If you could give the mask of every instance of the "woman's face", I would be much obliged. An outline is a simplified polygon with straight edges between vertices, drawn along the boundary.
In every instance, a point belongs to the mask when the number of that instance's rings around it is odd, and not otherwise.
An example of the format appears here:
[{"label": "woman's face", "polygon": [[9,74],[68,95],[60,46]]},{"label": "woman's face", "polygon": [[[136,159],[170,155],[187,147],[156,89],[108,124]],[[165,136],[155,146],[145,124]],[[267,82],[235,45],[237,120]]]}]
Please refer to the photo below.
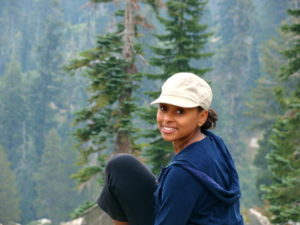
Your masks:
[{"label": "woman's face", "polygon": [[168,104],[161,103],[158,108],[157,115],[157,124],[160,131],[162,137],[165,141],[169,141],[173,142],[173,144],[181,146],[182,145],[186,146],[195,139],[196,136],[199,136],[200,132],[199,126],[203,125],[207,118],[207,110],[200,111],[197,107],[193,108],[184,108]]}]

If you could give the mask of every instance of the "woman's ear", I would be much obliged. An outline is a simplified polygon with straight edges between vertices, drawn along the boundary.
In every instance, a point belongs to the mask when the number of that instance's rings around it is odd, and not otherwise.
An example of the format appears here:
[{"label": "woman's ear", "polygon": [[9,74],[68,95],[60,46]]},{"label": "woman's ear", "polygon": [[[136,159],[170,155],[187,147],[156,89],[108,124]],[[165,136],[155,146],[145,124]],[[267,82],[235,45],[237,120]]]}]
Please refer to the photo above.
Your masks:
[{"label": "woman's ear", "polygon": [[207,121],[208,115],[208,110],[203,110],[200,112],[199,113],[198,126],[200,127]]}]

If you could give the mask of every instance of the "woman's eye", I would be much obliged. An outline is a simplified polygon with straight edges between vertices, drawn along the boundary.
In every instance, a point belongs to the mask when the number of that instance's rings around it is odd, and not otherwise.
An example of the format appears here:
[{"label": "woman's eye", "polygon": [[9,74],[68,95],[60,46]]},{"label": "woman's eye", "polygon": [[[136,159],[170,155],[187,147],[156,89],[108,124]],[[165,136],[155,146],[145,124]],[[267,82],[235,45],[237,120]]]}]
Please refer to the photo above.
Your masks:
[{"label": "woman's eye", "polygon": [[166,107],[162,106],[159,107],[159,108],[161,111],[165,111],[166,109]]},{"label": "woman's eye", "polygon": [[177,110],[176,113],[179,114],[183,114],[184,112],[184,110],[180,109],[181,110]]}]

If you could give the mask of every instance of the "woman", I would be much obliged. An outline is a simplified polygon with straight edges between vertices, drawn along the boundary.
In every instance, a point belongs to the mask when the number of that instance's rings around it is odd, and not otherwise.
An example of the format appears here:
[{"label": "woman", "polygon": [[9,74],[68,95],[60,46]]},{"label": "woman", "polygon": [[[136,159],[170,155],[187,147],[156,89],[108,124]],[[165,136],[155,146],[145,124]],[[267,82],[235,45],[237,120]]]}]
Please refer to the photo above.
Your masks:
[{"label": "woman", "polygon": [[151,104],[158,104],[157,119],[157,125],[163,139],[172,142],[175,155],[167,167],[163,168],[157,180],[152,175],[140,162],[130,155],[117,155],[109,162],[106,171],[106,183],[98,202],[100,207],[113,218],[115,225],[222,225],[243,225],[243,220],[239,210],[239,203],[240,193],[238,176],[230,154],[221,138],[206,130],[214,127],[217,119],[215,111],[209,109],[212,98],[212,92],[210,86],[201,78],[191,73],[177,73],[169,78],[162,87],[161,96]]}]

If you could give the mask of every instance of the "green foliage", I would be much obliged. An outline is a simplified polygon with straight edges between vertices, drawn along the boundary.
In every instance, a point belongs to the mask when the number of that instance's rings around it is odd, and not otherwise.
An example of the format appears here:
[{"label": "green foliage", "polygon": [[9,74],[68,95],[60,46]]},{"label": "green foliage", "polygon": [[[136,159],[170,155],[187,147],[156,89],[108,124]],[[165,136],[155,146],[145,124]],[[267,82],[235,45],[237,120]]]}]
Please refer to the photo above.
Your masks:
[{"label": "green foliage", "polygon": [[213,58],[213,63],[214,71],[209,75],[212,80],[212,87],[214,94],[214,99],[212,107],[217,111],[219,120],[216,131],[224,140],[232,154],[239,172],[243,196],[241,200],[241,205],[246,208],[251,207],[257,204],[255,182],[248,180],[255,177],[253,176],[249,177],[249,173],[255,173],[255,169],[252,165],[252,155],[250,146],[246,144],[250,142],[253,132],[247,129],[252,121],[243,113],[247,112],[246,104],[251,87],[258,76],[259,72],[258,56],[257,52],[258,50],[257,35],[256,31],[258,22],[255,16],[255,8],[252,0],[243,0],[239,1],[233,0],[220,0],[219,6],[218,16],[221,15],[218,20],[216,36],[214,40],[213,48],[216,52]]},{"label": "green foliage", "polygon": [[258,169],[256,180],[256,187],[258,191],[259,200],[263,201],[262,197],[263,193],[260,189],[260,185],[270,185],[272,182],[270,169],[268,171],[268,165],[266,160],[266,156],[269,152],[271,148],[269,141],[270,136],[272,131],[271,130],[272,125],[284,111],[287,106],[280,96],[282,95],[282,87],[287,87],[291,84],[282,81],[279,76],[281,65],[285,63],[286,59],[281,55],[282,47],[286,45],[286,39],[288,39],[288,35],[282,32],[280,32],[278,37],[273,38],[264,43],[261,54],[262,68],[262,76],[256,81],[256,86],[252,91],[250,98],[252,99],[246,103],[248,110],[247,114],[252,120],[252,128],[263,134],[263,136],[259,142],[259,147],[254,158],[254,164]]},{"label": "green foliage", "polygon": [[[90,153],[98,152],[104,149],[109,149],[107,145],[114,142],[118,133],[125,132],[132,137],[135,130],[131,121],[131,115],[136,108],[133,102],[134,99],[129,95],[135,87],[139,78],[138,74],[134,75],[126,73],[126,69],[131,65],[122,58],[122,45],[121,38],[119,34],[120,30],[114,33],[109,33],[98,37],[97,42],[97,47],[93,49],[82,52],[79,59],[75,59],[65,68],[68,70],[76,70],[81,68],[85,68],[84,76],[87,76],[91,80],[88,90],[91,94],[89,98],[90,105],[86,108],[76,113],[76,116],[74,121],[76,125],[82,125],[75,131],[75,136],[81,141],[82,147],[82,153],[85,163]],[[110,151],[114,151],[117,146],[110,147]],[[90,141],[91,145],[83,145]]]},{"label": "green foliage", "polygon": [[[207,26],[199,22],[204,11],[206,1],[198,1],[192,0],[184,1],[173,1],[175,0],[166,2],[167,17],[158,16],[159,21],[164,25],[165,30],[165,34],[157,34],[155,35],[158,40],[157,47],[152,46],[151,48],[156,56],[150,59],[150,64],[158,68],[160,72],[156,74],[148,74],[148,78],[152,80],[157,80],[161,82],[177,72],[193,72],[201,76],[212,69],[208,68],[201,68],[198,61],[209,57],[213,54],[205,52],[205,46],[209,38],[212,34],[207,32]],[[157,129],[149,129],[145,131],[144,136],[149,140],[149,144],[145,144],[146,150],[145,155],[148,159],[152,167],[152,171],[156,174],[160,171],[161,166],[166,165],[170,160],[173,151],[170,143],[167,143],[162,140]],[[156,116],[156,108],[152,107],[143,110],[142,118],[148,123],[152,125],[156,124],[155,120]],[[149,97],[153,98],[159,95],[159,91],[151,91],[146,93]]]},{"label": "green foliage", "polygon": [[292,115],[290,115],[285,118],[280,118],[274,126],[270,139],[272,150],[267,156],[270,171],[272,172],[272,185],[268,186],[264,186],[262,190],[265,192],[264,198],[270,202],[270,206],[269,210],[272,214],[271,220],[275,223],[284,223],[290,220],[300,222],[300,208],[299,204],[300,192],[299,190],[300,184],[299,176],[300,172],[300,158],[299,139],[298,135],[300,131],[299,121],[300,123],[300,108],[298,105],[297,109],[292,109]]},{"label": "green foliage", "polygon": [[290,221],[300,222],[300,206],[299,202],[300,196],[300,176],[300,147],[299,137],[300,129],[300,80],[297,74],[300,68],[300,64],[299,55],[295,53],[299,50],[299,45],[300,41],[299,36],[300,32],[299,27],[299,22],[300,10],[289,10],[289,14],[293,16],[294,22],[283,27],[284,30],[289,32],[294,36],[292,39],[292,44],[288,50],[283,51],[283,54],[287,57],[288,61],[287,65],[282,68],[281,74],[281,78],[287,81],[289,80],[295,85],[285,89],[282,87],[279,91],[277,90],[279,102],[286,102],[286,108],[284,114],[276,119],[269,137],[269,141],[271,149],[267,155],[268,164],[272,177],[272,184],[268,186],[264,186],[262,190],[265,192],[264,199],[268,200],[270,205],[269,210],[271,214],[271,220],[275,223],[286,223]]},{"label": "green foliage", "polygon": [[263,201],[263,193],[261,189],[259,188],[263,185],[271,185],[272,181],[272,176],[267,163],[266,156],[269,152],[271,147],[269,141],[268,141],[270,136],[271,130],[271,129],[268,130],[266,130],[264,134],[262,139],[259,142],[259,147],[254,159],[254,165],[258,168],[258,172],[256,176],[256,187],[258,192],[258,196],[261,201]]},{"label": "green foliage", "polygon": [[35,205],[38,217],[51,219],[54,224],[67,220],[70,212],[71,212],[81,199],[79,194],[74,189],[75,184],[74,183],[70,176],[75,170],[74,162],[72,159],[73,154],[67,146],[62,146],[60,138],[55,130],[51,130],[46,137],[45,148],[41,160],[39,168],[35,176],[37,183],[36,185],[37,197],[35,201]]},{"label": "green foliage", "polygon": [[94,176],[101,172],[103,172],[102,171],[101,167],[97,166],[89,166],[91,167],[84,168],[80,170],[79,171],[77,174],[74,174],[70,177],[78,180],[79,183],[83,183],[88,181]]},{"label": "green foliage", "polygon": [[[110,154],[116,152],[129,152],[133,153],[139,149],[135,142],[137,129],[134,124],[133,119],[137,108],[134,94],[142,75],[137,70],[135,63],[135,59],[136,55],[141,54],[141,48],[137,41],[134,41],[129,43],[125,36],[128,32],[126,26],[128,25],[124,16],[125,10],[118,10],[115,15],[120,18],[121,22],[117,24],[117,30],[97,37],[97,44],[95,48],[80,53],[80,57],[71,61],[65,68],[70,71],[83,71],[82,75],[87,77],[90,81],[88,91],[90,94],[88,101],[89,105],[76,113],[74,121],[77,128],[74,134],[79,141],[80,154],[79,165],[84,165],[88,163],[92,155],[97,155],[98,162],[102,160],[105,154]],[[72,176],[81,182],[86,183],[93,177],[102,173],[103,167],[100,162],[100,166],[87,166]],[[134,31],[138,27],[133,23]],[[134,18],[136,19],[136,14],[133,14]],[[124,50],[129,48],[129,52]],[[134,36],[139,36],[135,33]]]},{"label": "green foliage", "polygon": [[0,177],[0,197],[1,201],[0,208],[0,223],[3,224],[7,224],[10,222],[18,222],[20,219],[20,215],[19,200],[17,188],[16,183],[16,175],[10,167],[10,164],[7,159],[6,154],[3,148],[1,146],[0,148],[0,172],[1,170]]},{"label": "green foliage", "polygon": [[[36,173],[43,149],[45,137],[50,129],[55,127],[64,143],[68,142],[67,137],[71,129],[70,122],[73,116],[74,111],[82,106],[86,99],[86,92],[82,91],[85,85],[84,78],[69,79],[60,68],[66,59],[81,49],[90,47],[88,44],[93,42],[94,36],[105,29],[111,9],[95,10],[89,10],[82,8],[84,0],[65,1],[55,0],[29,0],[25,2],[15,1],[1,1],[0,14],[0,104],[0,145],[4,146],[11,166],[17,177],[17,187],[19,191],[21,215],[20,223],[25,224],[37,218],[34,203],[36,196]],[[75,152],[69,152],[70,165],[73,163],[73,158],[77,156]],[[74,195],[72,185],[70,185],[70,195]],[[65,183],[69,183],[70,179],[65,179]],[[61,8],[64,8],[63,14]]]},{"label": "green foliage", "polygon": [[[26,88],[26,99],[29,112],[24,129],[26,134],[23,153],[22,166],[18,172],[18,184],[25,190],[20,193],[22,197],[22,223],[26,223],[36,218],[38,207],[34,207],[34,202],[39,201],[35,198],[39,198],[36,184],[42,180],[37,179],[32,175],[37,173],[38,164],[41,160],[45,146],[45,139],[49,131],[54,127],[60,130],[64,124],[59,113],[65,109],[65,99],[62,94],[63,86],[63,81],[62,77],[63,73],[61,66],[63,62],[63,54],[62,56],[63,47],[64,27],[62,23],[63,16],[61,8],[58,0],[54,0],[46,2],[39,2],[40,7],[39,12],[34,15],[41,15],[44,8],[46,10],[42,19],[37,18],[33,24],[42,26],[42,32],[37,40],[32,40],[35,44],[33,54],[39,54],[34,59],[34,64],[30,64],[35,67],[36,71],[31,71],[24,75],[27,78],[23,84]],[[32,60],[28,55],[28,61],[32,62]],[[66,178],[66,184],[70,183]]]},{"label": "green foliage", "polygon": [[166,4],[168,18],[158,17],[160,22],[164,25],[166,32],[165,34],[159,34],[155,35],[159,41],[158,47],[152,47],[152,49],[156,55],[156,57],[151,59],[151,64],[160,68],[163,72],[163,73],[151,76],[152,78],[159,77],[156,79],[164,80],[175,72],[184,71],[194,72],[194,73],[202,76],[212,69],[206,68],[201,68],[192,65],[193,60],[205,59],[211,56],[211,53],[204,52],[204,47],[212,33],[207,33],[207,26],[199,23],[200,20],[206,5],[206,1],[200,1],[190,0],[185,2],[179,1],[167,1]]},{"label": "green foliage", "polygon": [[38,69],[39,67],[37,76],[33,77],[30,83],[28,97],[30,110],[29,125],[33,136],[37,154],[41,157],[44,146],[44,141],[46,134],[58,123],[55,120],[55,113],[63,107],[59,97],[62,89],[62,75],[63,75],[61,67],[63,62],[62,59],[62,49],[63,43],[62,39],[63,35],[62,13],[58,3],[56,0],[49,3],[49,9],[51,13],[46,17],[44,31],[37,50],[39,53],[39,58],[37,59]]},{"label": "green foliage", "polygon": [[[20,206],[22,213],[22,223],[26,223],[30,221],[36,217],[36,213],[35,209],[33,205],[33,200],[36,196],[35,186],[36,182],[34,179],[34,174],[36,173],[38,166],[38,157],[35,151],[35,148],[32,140],[26,140],[19,149],[22,154],[19,160],[18,165],[15,171],[17,176],[17,185],[20,195]],[[26,130],[23,132],[26,133]]]},{"label": "green foliage", "polygon": [[[12,56],[16,56],[19,52],[19,47],[20,35],[18,31],[22,26],[22,18],[21,20],[22,14],[22,7],[20,3],[16,1],[11,1],[7,2],[3,1],[1,3],[0,16],[1,14],[0,21],[1,32],[0,37],[1,53],[0,70],[0,74],[3,72],[7,64],[12,60]],[[13,29],[10,25],[14,24]]]},{"label": "green foliage", "polygon": [[99,182],[101,185],[104,181],[104,176],[103,178],[104,172],[104,168],[105,170],[106,163],[108,156],[104,154],[102,154],[98,156],[97,161],[97,165],[93,166],[90,165],[86,167],[81,168],[80,170],[70,176],[72,179],[76,179],[78,184],[79,189],[81,189],[83,187],[92,180],[95,180],[92,178],[96,178]]},{"label": "green foliage", "polygon": [[[286,63],[287,59],[281,54],[283,47],[288,46],[291,38],[289,33],[279,30],[277,35],[263,44],[261,54],[261,68],[262,74],[256,83],[256,87],[252,90],[252,94],[250,96],[250,101],[246,103],[248,110],[247,115],[252,118],[252,129],[254,129],[263,136],[259,142],[259,147],[254,159],[254,163],[258,170],[256,181],[256,185],[259,197],[263,203],[263,192],[259,187],[263,185],[268,186],[272,184],[272,176],[271,172],[268,168],[266,157],[272,147],[269,141],[272,131],[272,127],[276,120],[278,120],[287,108],[287,103],[283,95],[286,95],[294,85],[292,81],[284,81],[281,79],[280,72],[282,65]],[[277,10],[283,10],[278,8]]]},{"label": "green foliage", "polygon": [[73,219],[76,219],[82,216],[87,210],[95,205],[95,202],[86,201],[86,202],[79,206],[72,212],[70,216],[72,220]]},{"label": "green foliage", "polygon": [[257,15],[258,19],[259,18],[258,22],[259,28],[259,34],[258,34],[262,40],[267,40],[277,35],[276,32],[282,21],[284,21],[287,16],[287,15],[286,11],[291,1],[285,1],[279,0],[267,1],[253,0],[258,3],[256,3],[258,7],[256,7]]},{"label": "green foliage", "polygon": [[246,104],[249,111],[245,113],[253,118],[252,127],[259,129],[263,129],[272,125],[279,115],[283,113],[286,104],[277,97],[281,92],[279,87],[288,87],[291,83],[286,83],[281,80],[279,75],[280,73],[280,69],[282,64],[286,63],[286,59],[281,55],[282,47],[287,45],[285,40],[289,38],[287,34],[280,32],[279,37],[273,38],[264,43],[262,50],[261,56],[262,66],[262,74],[260,78],[256,81],[256,85],[253,89],[250,97],[251,99]]},{"label": "green foliage", "polygon": [[22,144],[23,140],[23,128],[25,124],[27,113],[27,107],[25,103],[25,97],[24,99],[25,90],[22,84],[22,75],[19,61],[13,60],[6,65],[6,69],[4,75],[0,79],[0,103],[0,144],[7,150],[8,158],[12,163],[12,167],[16,168],[21,157],[19,149]]}]

